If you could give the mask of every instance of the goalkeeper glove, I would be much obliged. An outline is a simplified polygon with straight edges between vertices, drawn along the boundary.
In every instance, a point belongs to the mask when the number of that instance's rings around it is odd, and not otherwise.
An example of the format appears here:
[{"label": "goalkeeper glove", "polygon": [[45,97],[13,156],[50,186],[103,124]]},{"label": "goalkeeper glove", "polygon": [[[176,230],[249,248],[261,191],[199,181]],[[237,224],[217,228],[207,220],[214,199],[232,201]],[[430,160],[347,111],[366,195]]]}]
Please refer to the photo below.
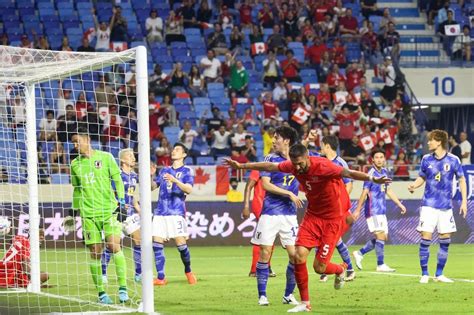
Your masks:
[{"label": "goalkeeper glove", "polygon": [[73,232],[75,229],[75,218],[72,216],[67,216],[63,219],[63,222],[62,226],[64,231],[67,232]]},{"label": "goalkeeper glove", "polygon": [[118,201],[119,205],[116,211],[117,213],[118,211],[118,219],[120,222],[124,222],[126,220],[127,216],[127,209],[125,201],[125,199],[120,197]]}]

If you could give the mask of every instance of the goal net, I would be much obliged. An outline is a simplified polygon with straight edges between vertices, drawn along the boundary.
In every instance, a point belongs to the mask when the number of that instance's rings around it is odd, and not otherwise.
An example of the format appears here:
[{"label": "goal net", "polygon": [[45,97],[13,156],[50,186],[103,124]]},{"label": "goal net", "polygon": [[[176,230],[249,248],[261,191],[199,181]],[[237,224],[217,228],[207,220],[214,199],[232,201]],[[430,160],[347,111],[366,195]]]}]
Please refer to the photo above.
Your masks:
[{"label": "goal net", "polygon": [[[139,310],[153,311],[153,289],[151,269],[147,263],[151,258],[151,228],[149,224],[151,216],[149,158],[147,81],[147,53],[144,47],[113,53],[85,53],[50,51],[0,46],[0,218],[7,218],[12,225],[12,229],[0,229],[0,302],[0,312],[22,314],[60,312],[131,312]],[[82,212],[72,211],[73,187],[71,180],[71,162],[81,153],[75,145],[78,131],[86,133],[85,138],[89,138],[92,149],[110,153],[114,158],[108,158],[110,165],[123,166],[118,154],[125,149],[137,159],[136,165],[130,168],[139,175],[138,180],[145,189],[138,195],[130,184],[121,199],[119,179],[107,178],[113,202],[117,201],[117,211],[121,209],[119,199],[131,203],[130,197],[140,198],[142,227],[141,248],[138,236],[134,240],[114,221],[117,213],[112,214],[113,228],[108,228],[99,220],[92,220],[100,233],[94,240],[105,250],[95,249],[92,255],[90,245],[85,244]],[[120,247],[112,248],[110,234],[117,235],[117,227],[122,240],[114,242]],[[103,159],[96,161],[91,157],[90,166],[99,169],[106,164]],[[73,228],[66,228],[64,220],[68,215],[73,217]],[[99,194],[104,192],[104,185],[96,187]],[[127,203],[122,209],[122,213],[130,210]],[[129,174],[122,171],[123,183]],[[111,300],[104,299],[104,291]],[[124,295],[124,290],[128,295],[128,301]]]}]

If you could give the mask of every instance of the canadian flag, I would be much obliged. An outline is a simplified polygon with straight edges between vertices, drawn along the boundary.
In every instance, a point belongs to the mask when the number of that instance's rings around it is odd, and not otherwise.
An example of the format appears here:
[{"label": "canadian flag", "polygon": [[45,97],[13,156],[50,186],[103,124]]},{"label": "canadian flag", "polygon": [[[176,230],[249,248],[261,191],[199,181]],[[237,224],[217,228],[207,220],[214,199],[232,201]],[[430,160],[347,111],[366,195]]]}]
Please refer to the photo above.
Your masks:
[{"label": "canadian flag", "polygon": [[360,138],[359,146],[363,148],[366,151],[368,151],[372,149],[375,145],[375,138],[371,135],[366,135]]},{"label": "canadian flag", "polygon": [[318,83],[309,83],[305,85],[306,94],[308,95],[311,94],[318,94],[318,93],[320,89],[320,84]]},{"label": "canadian flag", "polygon": [[461,29],[459,24],[456,24],[452,25],[445,25],[444,29],[445,31],[445,35],[450,36],[456,36],[461,34]]},{"label": "canadian flag", "polygon": [[214,25],[210,23],[202,22],[201,21],[200,25],[202,29],[209,29],[214,28]]},{"label": "canadian flag", "polygon": [[307,121],[311,114],[305,107],[299,106],[295,111],[292,117],[292,120],[296,122],[301,125],[302,125]]},{"label": "canadian flag", "polygon": [[350,104],[353,105],[360,105],[361,103],[361,94],[360,92],[358,93],[352,93],[350,94],[351,100]]},{"label": "canadian flag", "polygon": [[109,44],[110,49],[114,52],[119,52],[128,49],[128,47],[127,42],[110,42],[110,46]]},{"label": "canadian flag", "polygon": [[304,85],[300,83],[291,82],[293,83],[289,83],[288,82],[287,87],[290,91],[295,90],[299,90],[304,87]]},{"label": "canadian flag", "polygon": [[232,104],[234,107],[239,104],[242,105],[251,105],[252,103],[251,99],[250,98],[238,97],[232,99]]},{"label": "canadian flag", "polygon": [[91,27],[92,28],[88,28],[85,32],[84,31],[83,38],[87,38],[89,42],[93,42],[91,41],[95,38],[96,34],[95,28]]},{"label": "canadian flag", "polygon": [[194,185],[193,194],[202,196],[225,195],[229,189],[229,174],[228,167],[224,166],[188,166],[193,168],[195,177],[194,178]]},{"label": "canadian flag", "polygon": [[393,141],[393,136],[391,132],[387,129],[380,129],[377,133],[377,138],[380,139],[385,140],[383,141],[387,144],[391,144]]},{"label": "canadian flag", "polygon": [[251,45],[251,51],[252,55],[263,54],[267,52],[267,44],[262,42],[257,42]]}]

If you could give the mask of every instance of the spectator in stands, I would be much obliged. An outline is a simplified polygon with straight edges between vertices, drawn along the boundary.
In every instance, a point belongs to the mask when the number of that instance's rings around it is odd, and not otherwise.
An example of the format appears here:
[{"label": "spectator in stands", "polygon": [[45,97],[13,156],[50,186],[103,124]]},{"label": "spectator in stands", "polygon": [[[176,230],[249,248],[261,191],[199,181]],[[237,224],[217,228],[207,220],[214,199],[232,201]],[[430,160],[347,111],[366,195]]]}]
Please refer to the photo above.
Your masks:
[{"label": "spectator in stands", "polygon": [[316,68],[320,65],[322,57],[324,53],[324,52],[328,51],[328,48],[324,42],[322,41],[320,36],[315,36],[313,40],[313,45],[306,50],[306,58],[307,64],[311,64],[312,65]]},{"label": "spectator in stands", "polygon": [[156,9],[152,9],[150,12],[150,16],[146,19],[145,25],[147,33],[147,39],[149,44],[151,45],[151,43],[156,42],[162,42],[163,40],[163,27],[164,27],[162,18],[160,16],[159,17]]},{"label": "spectator in stands", "polygon": [[348,146],[343,149],[341,146],[341,150],[342,152],[341,154],[342,158],[346,161],[351,164],[360,164],[364,165],[366,162],[366,158],[363,150],[359,145],[359,137],[355,135],[353,135]]},{"label": "spectator in stands", "polygon": [[150,103],[149,106],[149,127],[150,141],[156,140],[160,140],[162,136],[160,125],[161,120],[160,119],[159,105],[155,103]]},{"label": "spectator in stands", "polygon": [[214,32],[210,33],[207,38],[207,45],[208,49],[213,49],[216,54],[219,55],[223,55],[228,52],[228,50],[226,38],[222,31],[222,29],[221,24],[215,22],[214,27]]},{"label": "spectator in stands", "polygon": [[337,64],[340,67],[345,68],[347,63],[346,60],[346,49],[339,38],[336,38],[333,42],[333,46],[329,51],[332,61],[333,64]]},{"label": "spectator in stands", "polygon": [[351,8],[347,8],[347,9],[344,16],[340,18],[339,19],[339,32],[342,38],[349,38],[356,37],[358,34],[358,22],[356,18],[352,16],[352,10]]},{"label": "spectator in stands", "polygon": [[462,157],[461,161],[463,165],[467,165],[471,164],[471,157],[472,147],[470,143],[467,138],[467,133],[465,132],[461,132],[459,138],[460,136],[460,145]]},{"label": "spectator in stands", "polygon": [[196,19],[199,24],[201,28],[207,28],[208,23],[209,24],[212,17],[212,11],[209,7],[208,1],[206,0],[202,0],[198,9]]},{"label": "spectator in stands", "polygon": [[34,48],[34,43],[30,41],[27,35],[25,34],[21,36],[20,41],[20,48]]},{"label": "spectator in stands", "polygon": [[299,75],[300,65],[298,61],[294,56],[293,50],[289,49],[286,52],[286,56],[287,58],[281,62],[281,66],[283,74],[283,76],[287,81],[288,82],[302,82],[300,77]]},{"label": "spectator in stands", "polygon": [[60,80],[59,84],[58,93],[58,97],[56,102],[57,112],[57,117],[65,115],[66,107],[68,105],[70,105],[75,106],[74,101],[71,96],[71,90],[62,88],[62,81]]},{"label": "spectator in stands", "polygon": [[245,138],[248,134],[246,131],[243,123],[239,123],[237,126],[237,130],[233,133],[232,133],[230,137],[231,137],[232,150],[236,150],[240,153],[245,147]]},{"label": "spectator in stands", "polygon": [[138,125],[136,111],[134,110],[130,110],[127,115],[127,119],[125,125],[124,123],[126,147],[135,148],[135,144],[137,143],[138,133]]},{"label": "spectator in stands", "polygon": [[158,146],[155,150],[156,159],[156,165],[159,166],[170,166],[171,164],[171,158],[172,146],[169,142],[167,137],[163,136],[161,139],[159,147]]},{"label": "spectator in stands", "polygon": [[332,8],[334,14],[333,19],[335,23],[338,23],[339,19],[345,15],[347,8],[344,7],[342,0],[336,0],[336,4],[335,7]]},{"label": "spectator in stands", "polygon": [[276,23],[273,27],[273,33],[268,37],[267,42],[268,49],[273,50],[278,54],[280,55],[284,54],[285,49],[287,45],[286,39],[284,37],[281,33],[280,26]]},{"label": "spectator in stands", "polygon": [[209,111],[205,110],[202,117],[201,118],[200,123],[201,121],[201,126],[204,124],[209,132],[207,137],[212,137],[213,131],[219,130],[220,126],[222,126],[225,122],[223,116],[220,111],[220,110],[217,106],[213,106],[215,107],[212,107],[211,112],[212,116],[208,117]]},{"label": "spectator in stands", "polygon": [[53,147],[53,149],[49,154],[49,159],[50,169],[52,174],[57,173],[69,173],[69,167],[67,161],[66,155],[64,151],[64,148],[61,142],[56,142]]},{"label": "spectator in stands", "polygon": [[227,52],[224,57],[224,62],[221,63],[221,74],[223,81],[224,85],[226,86],[230,83],[231,68],[234,63],[234,59],[237,54],[237,52],[232,53],[228,52]]},{"label": "spectator in stands", "polygon": [[264,41],[263,39],[263,35],[258,25],[252,25],[252,31],[249,35],[249,39],[251,44],[262,42]]},{"label": "spectator in stands", "polygon": [[56,50],[61,51],[73,51],[69,43],[69,40],[67,36],[63,36],[61,46]]},{"label": "spectator in stands", "polygon": [[449,152],[454,155],[458,157],[461,162],[462,160],[462,152],[461,148],[457,142],[456,139],[455,135],[451,135],[448,140],[449,142]]},{"label": "spectator in stands", "polygon": [[400,52],[400,47],[399,45],[400,41],[400,37],[399,33],[395,30],[395,26],[394,23],[390,22],[388,24],[388,28],[384,35],[383,34],[382,43],[382,47],[383,51],[381,52],[386,56],[390,56],[397,63],[398,59]]},{"label": "spectator in stands", "polygon": [[274,88],[275,84],[279,79],[278,70],[280,67],[280,63],[276,58],[275,54],[273,50],[269,50],[268,53],[267,58],[262,61],[263,69],[264,69],[263,80],[266,84],[267,82],[267,87]]},{"label": "spectator in stands", "polygon": [[87,37],[83,37],[81,43],[81,47],[80,45],[77,49],[78,52],[95,52],[95,48],[90,46],[90,43],[88,38]]},{"label": "spectator in stands", "polygon": [[223,124],[219,126],[218,130],[211,129],[211,155],[215,158],[218,156],[230,156],[231,152],[229,142],[231,133],[226,130],[226,126]]},{"label": "spectator in stands", "polygon": [[200,135],[196,130],[192,129],[192,126],[190,121],[186,120],[183,125],[183,127],[178,134],[178,140],[184,144],[187,147],[189,151],[189,157],[195,158],[194,157],[199,154],[193,150],[193,144],[195,140],[195,138],[199,137]]},{"label": "spectator in stands", "polygon": [[116,103],[115,93],[114,90],[107,84],[108,80],[108,77],[101,74],[99,74],[99,82],[97,86],[95,88],[96,108],[100,113],[100,108],[103,107],[107,107],[107,108],[111,105],[117,104]]},{"label": "spectator in stands", "polygon": [[115,22],[115,14],[113,14],[109,24],[108,25],[105,21],[99,22],[95,13],[96,13],[94,8],[91,12],[94,20],[96,36],[97,39],[96,42],[95,50],[99,52],[108,51],[110,50],[110,42],[111,30],[114,26]]},{"label": "spectator in stands", "polygon": [[383,88],[380,93],[381,99],[383,103],[387,106],[396,98],[397,92],[397,88],[395,84],[396,74],[395,70],[392,64],[392,58],[388,55],[385,59],[384,66],[381,70],[385,79],[385,84]]},{"label": "spectator in stands", "polygon": [[[333,112],[338,113],[341,111],[343,106],[348,105],[349,98],[349,94],[346,89],[345,82],[343,81],[339,81],[337,86],[336,89],[335,93],[333,93],[333,103],[334,105]],[[348,106],[349,111],[352,109]]]},{"label": "spectator in stands", "polygon": [[57,134],[58,140],[64,143],[71,140],[72,134],[77,130],[78,126],[78,122],[76,117],[76,113],[73,105],[67,104],[65,114],[57,118],[58,123],[57,130]]},{"label": "spectator in stands", "polygon": [[335,117],[335,121],[339,123],[339,137],[341,149],[342,150],[350,146],[351,140],[355,134],[356,124],[360,118],[361,112],[360,106],[356,112],[350,112],[348,106],[343,106],[342,112],[337,112],[333,111],[333,116]]},{"label": "spectator in stands", "polygon": [[288,42],[293,41],[300,35],[300,32],[298,26],[298,19],[297,17],[291,9],[286,16],[283,21],[283,33],[286,38]]},{"label": "spectator in stands", "polygon": [[124,122],[118,113],[117,106],[112,104],[109,108],[109,112],[105,118],[102,131],[103,135],[102,142],[104,143],[108,143],[111,141],[119,141],[125,137],[125,131],[122,125]]},{"label": "spectator in stands", "polygon": [[182,5],[177,11],[176,14],[182,16],[183,20],[183,24],[184,28],[188,28],[195,27],[196,25],[196,13],[193,7],[194,5],[194,1],[188,0],[183,0]]},{"label": "spectator in stands", "polygon": [[238,182],[236,178],[231,178],[230,183],[230,188],[226,195],[227,198],[227,202],[238,203],[240,203],[244,201],[244,197],[242,193],[242,192],[237,190],[238,186]]},{"label": "spectator in stands", "polygon": [[8,35],[7,33],[3,33],[0,38],[0,45],[8,46],[10,45],[10,41],[9,40]]},{"label": "spectator in stands", "polygon": [[448,11],[450,11],[450,2],[449,0],[445,0],[444,3],[443,7],[438,10],[436,18],[436,24],[438,24],[438,25],[442,23],[448,19]]},{"label": "spectator in stands", "polygon": [[332,61],[330,57],[329,51],[325,51],[322,55],[321,61],[320,63],[316,68],[317,73],[318,77],[318,82],[321,83],[325,83],[327,82],[327,78],[332,69],[333,65]]},{"label": "spectator in stands", "polygon": [[331,121],[330,121],[328,116],[323,112],[322,113],[322,109],[320,106],[316,106],[312,114],[311,119],[311,128],[314,129],[320,129],[331,124]]},{"label": "spectator in stands", "polygon": [[269,154],[273,149],[273,142],[272,142],[275,132],[275,128],[271,126],[266,126],[262,128],[261,127],[261,131],[263,143],[263,155],[265,156]]},{"label": "spectator in stands", "polygon": [[353,61],[346,69],[346,79],[347,77],[346,83],[347,91],[352,92],[354,88],[359,86],[361,78],[365,75],[365,69],[364,64]]},{"label": "spectator in stands", "polygon": [[87,115],[87,111],[89,107],[93,107],[92,106],[87,100],[86,97],[85,92],[80,92],[77,100],[75,105],[76,115],[78,121],[84,120],[82,119]]},{"label": "spectator in stands", "polygon": [[457,60],[462,60],[471,61],[471,44],[472,40],[470,34],[470,28],[468,25],[464,25],[463,30],[461,35],[455,37],[455,40],[453,44],[453,58]]},{"label": "spectator in stands", "polygon": [[205,89],[205,82],[204,78],[201,74],[197,65],[193,64],[188,75],[188,86],[187,90],[188,92],[193,98],[198,97],[204,97],[206,92]]},{"label": "spectator in stands", "polygon": [[326,41],[330,38],[336,37],[337,33],[337,25],[332,18],[331,14],[328,11],[325,15],[323,22],[319,22],[319,26],[320,32],[321,37]]},{"label": "spectator in stands", "polygon": [[166,21],[166,29],[165,34],[166,34],[165,38],[167,46],[168,44],[169,46],[171,42],[176,41],[185,41],[185,38],[183,34],[183,16],[179,15],[178,15],[172,10],[171,10],[168,17]]},{"label": "spectator in stands", "polygon": [[242,44],[245,38],[245,36],[240,29],[239,26],[235,25],[232,29],[232,31],[230,35],[230,50],[234,53],[241,50],[242,48]]},{"label": "spectator in stands", "polygon": [[154,73],[150,76],[149,81],[149,89],[155,93],[155,95],[162,96],[163,96],[169,92],[169,90],[168,75],[163,72],[160,64],[156,64],[154,68]]},{"label": "spectator in stands", "polygon": [[127,33],[128,25],[127,21],[121,14],[121,8],[118,4],[112,9],[113,11],[113,17],[112,15],[110,24],[112,25],[112,19],[114,22],[112,27],[111,25],[111,28],[110,41],[115,42],[126,42],[128,39]]},{"label": "spectator in stands", "polygon": [[341,74],[339,70],[339,66],[336,64],[334,64],[331,69],[331,71],[327,76],[326,82],[328,85],[330,93],[332,94],[336,92],[336,88],[338,87],[340,82],[345,82],[346,80],[345,76]]},{"label": "spectator in stands", "polygon": [[369,22],[368,25],[368,30],[361,38],[361,48],[363,55],[364,61],[368,61],[374,69],[374,75],[378,76],[376,69],[379,63],[381,63],[381,57],[382,59],[380,48],[380,44],[378,40],[378,35],[374,32],[373,27],[373,23]]},{"label": "spectator in stands", "polygon": [[262,105],[263,111],[263,122],[266,123],[273,117],[276,118],[280,117],[280,110],[277,104],[272,98],[272,93],[270,92],[265,92],[264,97],[262,100],[260,96],[260,101]]},{"label": "spectator in stands", "polygon": [[231,29],[234,27],[233,18],[232,14],[230,13],[228,8],[226,5],[222,5],[220,13],[218,19],[219,23],[222,25],[222,29]]},{"label": "spectator in stands", "polygon": [[285,78],[281,78],[276,86],[273,90],[272,95],[274,101],[279,105],[280,109],[285,107],[284,104],[286,105],[286,101],[288,97],[288,91],[286,87],[287,82]]},{"label": "spectator in stands", "polygon": [[[167,94],[163,97],[163,99],[160,105],[158,102],[159,106],[159,120],[160,128],[162,128],[168,126],[178,126],[177,113],[175,107],[172,103],[171,95]],[[149,96],[149,100],[150,104],[154,99],[155,101],[155,95],[150,92]]]},{"label": "spectator in stands", "polygon": [[241,4],[239,8],[240,20],[240,26],[243,28],[252,28],[253,23],[252,22],[252,7],[250,4],[250,0],[244,0],[242,4]]},{"label": "spectator in stands", "polygon": [[320,86],[320,90],[316,97],[317,103],[323,110],[327,110],[330,109],[331,105],[331,96],[330,94],[328,85],[326,83],[322,83]]},{"label": "spectator in stands", "polygon": [[258,17],[259,25],[263,28],[272,28],[274,25],[275,19],[274,15],[270,6],[266,1],[264,4],[263,2],[263,7],[258,13]]},{"label": "spectator in stands", "polygon": [[414,146],[415,139],[414,135],[416,135],[417,131],[413,115],[411,109],[411,105],[404,105],[402,111],[403,109],[403,114],[399,116],[398,121],[398,138],[400,147],[405,148],[409,148]]},{"label": "spectator in stands", "polygon": [[[231,152],[231,159],[236,161],[240,163],[245,163],[249,162],[245,155],[239,150],[237,150],[233,148]],[[232,178],[236,178],[240,182],[243,178],[245,172],[243,172],[240,170],[238,170],[232,169],[231,174]]]},{"label": "spectator in stands", "polygon": [[201,59],[200,64],[201,68],[203,68],[203,75],[207,83],[212,82],[223,82],[223,80],[221,76],[221,63],[215,56],[214,50],[210,49],[209,49],[207,53],[207,56]]},{"label": "spectator in stands", "polygon": [[367,19],[372,15],[382,16],[384,12],[377,8],[377,0],[361,0],[360,4],[361,8],[361,12],[363,16]]},{"label": "spectator in stands", "polygon": [[47,110],[46,113],[46,117],[43,117],[40,122],[39,126],[40,130],[40,133],[39,140],[44,141],[56,140],[56,136],[57,122],[54,116],[54,111],[52,110]]},{"label": "spectator in stands", "polygon": [[395,159],[393,169],[394,173],[394,177],[399,180],[409,180],[409,167],[405,152],[403,149],[400,149],[397,156],[396,161]]},{"label": "spectator in stands", "polygon": [[173,69],[169,76],[170,78],[170,83],[171,91],[173,95],[173,97],[175,97],[177,93],[186,93],[186,88],[187,74],[183,71],[181,62],[178,62],[173,65]]},{"label": "spectator in stands", "polygon": [[383,12],[382,18],[381,18],[378,30],[375,30],[378,34],[383,35],[388,29],[388,25],[389,23],[393,23],[395,26],[396,22],[395,19],[391,16],[390,11],[388,8],[385,8]]},{"label": "spectator in stands", "polygon": [[243,65],[242,60],[236,60],[231,67],[231,72],[229,88],[230,98],[240,97],[248,97],[247,91],[249,80],[248,72]]},{"label": "spectator in stands", "polygon": [[240,120],[237,116],[236,111],[234,107],[230,107],[228,111],[229,116],[230,117],[225,120],[226,130],[231,131],[235,129],[240,121]]},{"label": "spectator in stands", "polygon": [[51,50],[51,49],[50,45],[46,36],[39,36],[37,41],[35,41],[35,47],[36,49],[47,50]]},{"label": "spectator in stands", "polygon": [[7,168],[5,166],[1,165],[0,166],[0,183],[8,183],[9,178]]},{"label": "spectator in stands", "polygon": [[257,150],[254,139],[253,139],[251,135],[247,135],[245,138],[245,146],[242,151],[242,154],[245,155],[245,156],[249,162],[256,162],[257,160]]},{"label": "spectator in stands", "polygon": [[243,117],[241,121],[245,126],[254,126],[258,124],[258,122],[255,116],[251,107],[247,107],[244,112]]},{"label": "spectator in stands", "polygon": [[312,42],[314,38],[316,35],[315,30],[313,26],[312,22],[310,18],[306,18],[303,23],[303,25],[300,32],[302,36],[302,41],[304,45],[307,45]]}]

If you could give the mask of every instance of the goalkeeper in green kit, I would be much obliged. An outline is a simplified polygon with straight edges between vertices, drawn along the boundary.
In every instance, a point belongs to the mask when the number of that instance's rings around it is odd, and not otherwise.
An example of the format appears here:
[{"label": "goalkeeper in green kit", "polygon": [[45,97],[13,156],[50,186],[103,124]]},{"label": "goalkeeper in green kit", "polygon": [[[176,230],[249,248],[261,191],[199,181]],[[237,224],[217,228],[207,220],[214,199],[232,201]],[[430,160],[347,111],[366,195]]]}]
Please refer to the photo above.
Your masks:
[{"label": "goalkeeper in green kit", "polygon": [[[112,304],[112,300],[105,291],[102,276],[101,265],[102,243],[102,233],[105,237],[106,246],[113,254],[119,286],[118,296],[121,303],[129,301],[126,284],[126,260],[121,247],[121,236],[122,224],[117,220],[116,207],[125,208],[124,187],[119,168],[113,156],[109,153],[92,149],[87,129],[79,128],[72,138],[73,143],[79,154],[71,163],[71,180],[74,188],[73,197],[73,210],[80,210],[84,240],[90,251],[91,258],[89,263],[93,281],[98,291],[99,303]],[[65,227],[72,222],[65,219]],[[112,188],[112,180],[115,184],[116,192]]]}]

